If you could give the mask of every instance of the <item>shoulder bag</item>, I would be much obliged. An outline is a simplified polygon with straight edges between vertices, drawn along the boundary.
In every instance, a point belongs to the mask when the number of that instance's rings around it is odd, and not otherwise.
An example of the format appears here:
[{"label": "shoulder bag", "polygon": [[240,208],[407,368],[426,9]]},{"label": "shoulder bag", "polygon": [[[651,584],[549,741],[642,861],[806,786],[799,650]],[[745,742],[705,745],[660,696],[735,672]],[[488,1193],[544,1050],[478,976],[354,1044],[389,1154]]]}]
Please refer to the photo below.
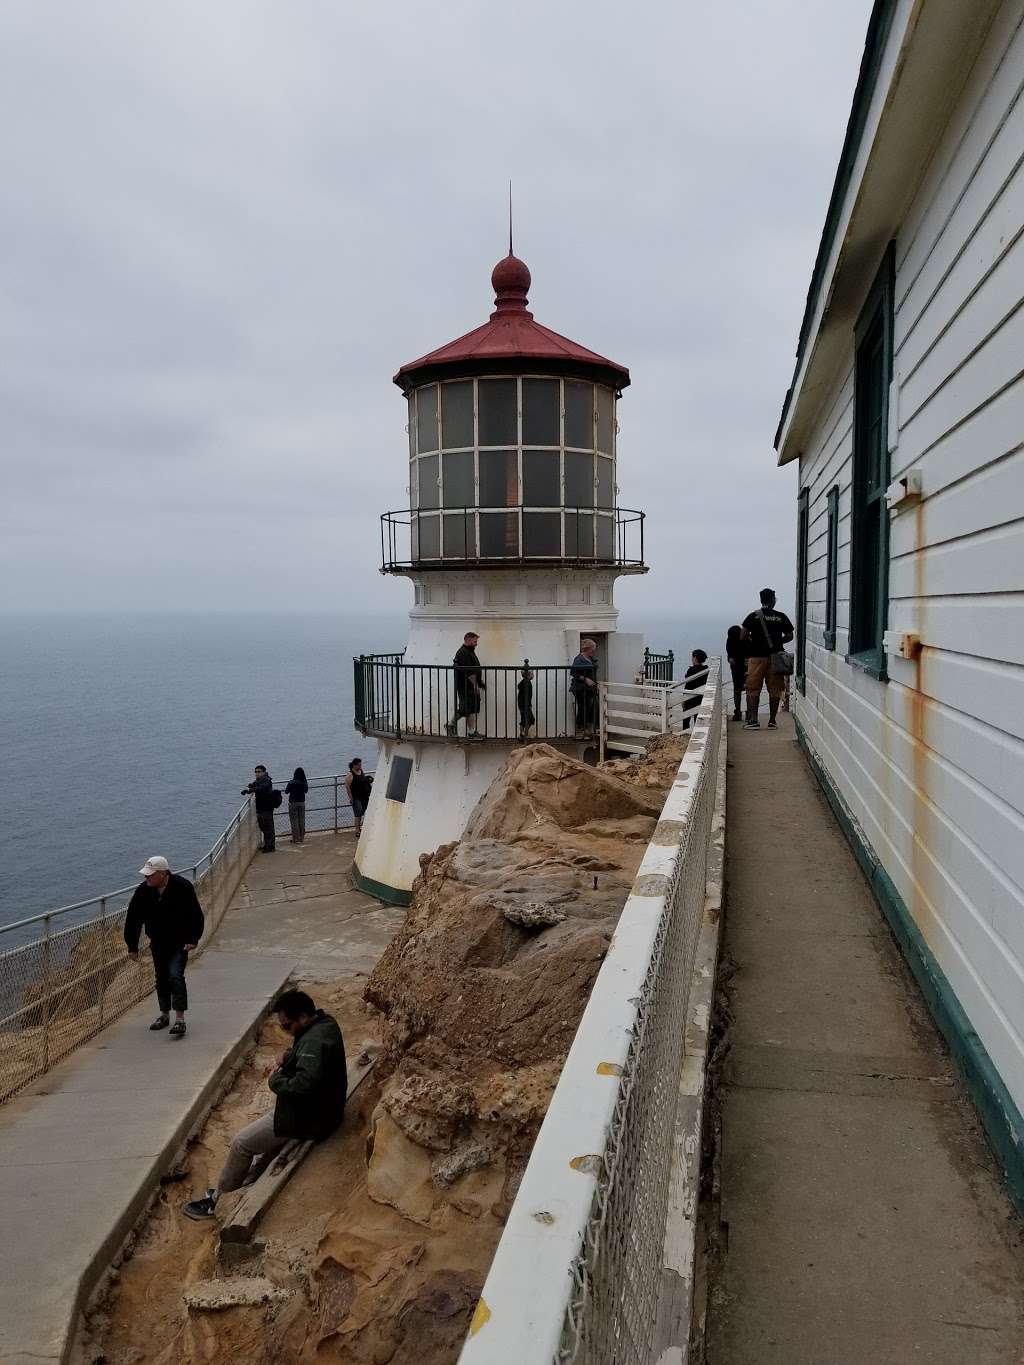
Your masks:
[{"label": "shoulder bag", "polygon": [[774,675],[789,676],[793,674],[794,668],[794,655],[785,649],[773,650],[773,641],[764,619],[763,611],[759,610],[757,616],[770,651],[769,658],[768,671]]}]

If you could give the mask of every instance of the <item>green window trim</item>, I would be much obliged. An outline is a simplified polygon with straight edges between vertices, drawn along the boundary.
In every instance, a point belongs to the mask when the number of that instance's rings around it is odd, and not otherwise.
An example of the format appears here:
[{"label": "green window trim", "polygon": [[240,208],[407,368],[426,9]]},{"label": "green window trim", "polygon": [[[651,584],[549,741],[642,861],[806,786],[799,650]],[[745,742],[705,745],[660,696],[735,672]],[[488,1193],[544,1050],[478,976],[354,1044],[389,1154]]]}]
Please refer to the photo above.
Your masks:
[{"label": "green window trim", "polygon": [[826,617],[823,638],[824,648],[834,651],[836,644],[838,582],[838,556],[839,488],[836,484],[829,491],[827,497],[826,606]]},{"label": "green window trim", "polygon": [[851,498],[851,565],[849,650],[846,661],[883,680],[887,675],[883,638],[887,625],[889,566],[889,521],[884,495],[889,482],[888,404],[893,365],[893,313],[895,244],[890,242],[855,328],[853,468]]},{"label": "green window trim", "polygon": [[801,694],[806,694],[806,653],[809,521],[809,489],[803,488],[798,495],[797,580],[796,611],[796,647],[795,670],[796,684]]}]

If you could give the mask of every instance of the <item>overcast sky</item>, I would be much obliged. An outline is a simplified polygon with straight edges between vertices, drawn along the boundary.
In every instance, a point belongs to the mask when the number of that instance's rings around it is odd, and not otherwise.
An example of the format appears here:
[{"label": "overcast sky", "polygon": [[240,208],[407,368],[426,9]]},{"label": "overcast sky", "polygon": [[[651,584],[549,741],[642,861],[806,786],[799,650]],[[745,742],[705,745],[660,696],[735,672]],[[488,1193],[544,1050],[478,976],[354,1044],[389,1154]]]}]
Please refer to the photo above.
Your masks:
[{"label": "overcast sky", "polygon": [[601,1],[358,5],[316,0],[89,0],[68,4],[7,0],[0,11],[0,274],[2,494],[0,498],[0,606],[11,608],[405,608],[410,586],[378,575],[380,511],[406,506],[405,404],[390,378],[399,365],[485,321],[492,306],[488,274],[504,251],[506,181],[514,180],[517,251],[532,269],[531,307],[539,321],[628,366],[633,380],[620,405],[620,503],[647,510],[649,577],[620,586],[619,605],[739,613],[763,582],[776,582],[783,606],[793,598],[794,472],[776,469],[772,443],[860,59],[870,0],[675,0],[629,7]]}]

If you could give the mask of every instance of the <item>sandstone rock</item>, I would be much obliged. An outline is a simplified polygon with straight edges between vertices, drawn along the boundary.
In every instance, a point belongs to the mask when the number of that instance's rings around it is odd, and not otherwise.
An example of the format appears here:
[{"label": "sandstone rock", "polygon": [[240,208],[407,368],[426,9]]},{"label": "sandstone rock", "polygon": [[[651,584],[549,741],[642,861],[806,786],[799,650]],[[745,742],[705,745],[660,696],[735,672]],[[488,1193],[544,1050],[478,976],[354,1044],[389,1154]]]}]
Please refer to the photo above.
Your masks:
[{"label": "sandstone rock", "polygon": [[235,1307],[282,1303],[291,1297],[291,1291],[279,1287],[264,1277],[234,1276],[194,1283],[183,1293],[184,1302],[189,1309],[199,1311],[217,1311]]},{"label": "sandstone rock", "polygon": [[524,904],[511,903],[502,907],[502,913],[507,920],[529,929],[548,927],[561,923],[566,919],[566,912],[551,904],[532,901]]},{"label": "sandstone rock", "polygon": [[421,1225],[429,1225],[437,1196],[431,1177],[431,1159],[427,1150],[410,1140],[387,1114],[378,1112],[373,1125],[372,1147],[367,1176],[367,1193],[376,1202],[390,1205],[406,1218]]}]

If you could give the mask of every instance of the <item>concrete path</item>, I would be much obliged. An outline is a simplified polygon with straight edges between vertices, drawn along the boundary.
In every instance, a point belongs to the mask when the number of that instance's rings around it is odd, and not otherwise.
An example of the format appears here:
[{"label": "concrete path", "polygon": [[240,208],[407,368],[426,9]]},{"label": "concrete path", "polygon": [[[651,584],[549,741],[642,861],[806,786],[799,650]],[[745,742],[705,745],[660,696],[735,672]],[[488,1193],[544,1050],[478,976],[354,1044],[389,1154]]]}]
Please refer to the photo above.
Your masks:
[{"label": "concrete path", "polygon": [[7,1365],[62,1359],[76,1325],[79,1310],[141,1212],[158,1181],[217,1094],[224,1076],[247,1048],[268,1005],[292,971],[287,957],[210,949],[189,970],[189,1032],[181,1042],[147,1031],[156,1009],[148,999],[0,1109],[0,1225],[3,1229],[3,1272],[0,1276],[0,1361]]},{"label": "concrete path", "polygon": [[1019,1365],[1024,1359],[1024,1258],[1019,1224],[1000,1185],[973,1110],[855,861],[797,745],[788,715],[777,733],[730,727],[724,961],[735,968],[727,989],[731,1010],[722,1082],[721,1256],[712,1273],[707,1344],[709,1365],[945,1365]]},{"label": "concrete path", "polygon": [[278,837],[274,853],[255,856],[217,934],[218,948],[255,949],[266,955],[283,956],[295,965],[297,975],[307,981],[326,980],[347,972],[370,972],[404,918],[405,909],[386,906],[351,887],[352,863],[356,842],[352,831],[337,834],[309,835],[303,845],[293,845],[287,837]]}]

